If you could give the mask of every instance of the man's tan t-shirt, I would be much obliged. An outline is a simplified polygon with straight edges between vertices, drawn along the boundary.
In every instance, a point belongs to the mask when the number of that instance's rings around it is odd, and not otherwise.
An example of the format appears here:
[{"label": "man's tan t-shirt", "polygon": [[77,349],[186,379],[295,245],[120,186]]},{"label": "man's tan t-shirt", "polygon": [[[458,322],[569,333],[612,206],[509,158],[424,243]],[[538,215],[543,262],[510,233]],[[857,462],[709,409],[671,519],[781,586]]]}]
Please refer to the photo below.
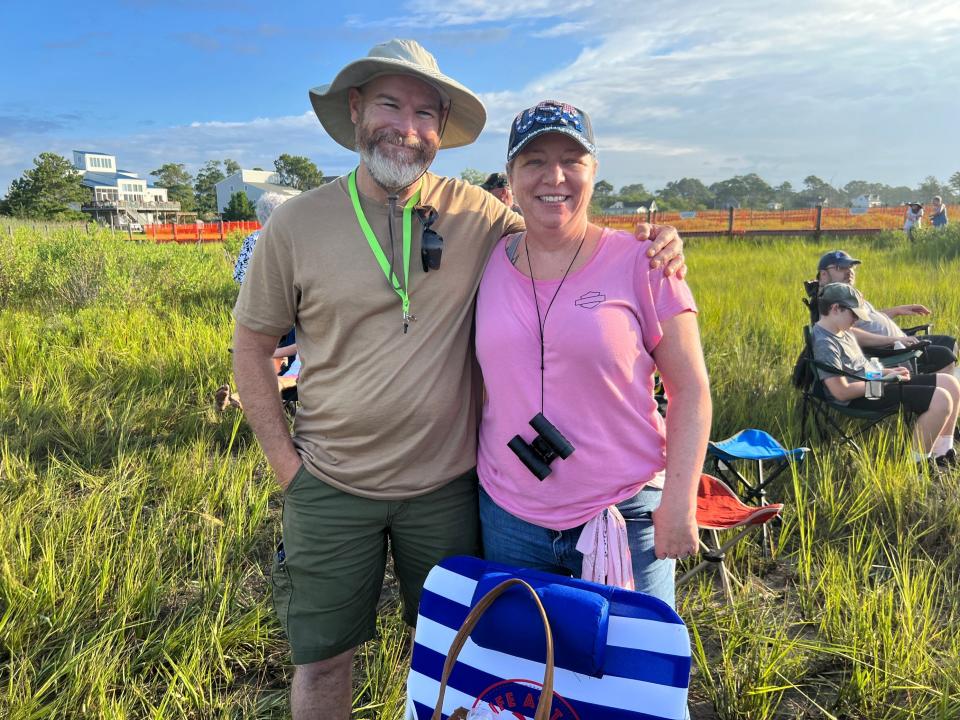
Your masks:
[{"label": "man's tan t-shirt", "polygon": [[[403,334],[401,300],[388,283],[361,230],[348,193],[346,177],[299,195],[276,209],[256,244],[234,311],[235,320],[253,331],[280,336],[295,325],[302,366],[297,383],[301,407],[295,417],[293,442],[309,471],[331,485],[357,495],[387,499],[409,498],[435,490],[476,464],[479,375],[474,363],[472,335],[475,296],[488,255],[500,236],[523,229],[522,219],[481,188],[427,173],[419,203],[437,208],[440,217],[431,227],[444,238],[441,267],[424,274],[420,257],[421,223],[413,212],[409,291],[411,313],[417,318]],[[388,260],[391,256],[387,205],[360,195],[362,209]],[[394,214],[394,269],[403,282],[402,204]]]}]

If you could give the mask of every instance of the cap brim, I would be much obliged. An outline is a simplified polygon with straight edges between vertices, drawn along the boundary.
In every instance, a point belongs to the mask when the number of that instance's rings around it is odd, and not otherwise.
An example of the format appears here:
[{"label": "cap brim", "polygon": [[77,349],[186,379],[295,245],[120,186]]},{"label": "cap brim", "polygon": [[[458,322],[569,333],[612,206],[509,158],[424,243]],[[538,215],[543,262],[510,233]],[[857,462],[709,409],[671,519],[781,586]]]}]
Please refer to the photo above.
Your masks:
[{"label": "cap brim", "polygon": [[853,258],[850,258],[842,260],[830,260],[818,262],[818,272],[825,270],[831,266],[835,266],[838,268],[843,269],[861,264],[861,260]]},{"label": "cap brim", "polygon": [[854,314],[858,318],[863,321],[870,321],[870,316],[866,309],[862,307],[858,307],[856,308],[849,308]]},{"label": "cap brim", "polygon": [[315,113],[326,131],[337,143],[351,150],[356,150],[355,127],[350,115],[348,100],[349,88],[362,86],[377,77],[396,74],[413,76],[435,87],[449,102],[450,111],[444,126],[441,148],[461,147],[473,143],[484,127],[486,119],[485,108],[479,98],[461,84],[442,74],[426,72],[419,66],[401,60],[388,58],[364,58],[348,65],[341,70],[331,83],[313,88],[309,92],[311,103]]},{"label": "cap brim", "polygon": [[525,136],[521,142],[513,148],[508,150],[507,161],[512,161],[526,145],[539,136],[549,133],[565,134],[575,140],[591,155],[596,155],[596,147],[585,140],[579,132],[572,128],[560,126],[556,127],[547,127],[541,128]]}]

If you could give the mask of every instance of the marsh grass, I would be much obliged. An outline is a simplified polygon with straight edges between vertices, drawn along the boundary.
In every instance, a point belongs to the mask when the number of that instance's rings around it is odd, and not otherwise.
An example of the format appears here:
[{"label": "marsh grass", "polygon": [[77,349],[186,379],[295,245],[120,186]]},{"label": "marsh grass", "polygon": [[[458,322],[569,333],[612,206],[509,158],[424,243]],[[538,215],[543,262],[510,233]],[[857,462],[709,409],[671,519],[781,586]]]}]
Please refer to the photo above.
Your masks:
[{"label": "marsh grass", "polygon": [[[241,238],[199,246],[133,244],[114,234],[71,227],[43,233],[25,226],[0,232],[0,658],[0,718],[285,718],[290,671],[285,644],[269,603],[269,561],[278,538],[279,495],[254,439],[239,413],[216,414],[209,402],[216,387],[229,378],[230,309],[235,293],[229,266]],[[906,429],[895,425],[873,432],[861,452],[818,446],[812,458],[784,478],[771,494],[788,504],[771,557],[763,557],[756,542],[741,543],[729,560],[746,585],[729,608],[708,574],[679,593],[679,610],[690,626],[694,649],[693,706],[697,718],[954,718],[960,716],[960,478],[917,477],[907,457]],[[812,276],[818,255],[838,244],[797,238],[770,240],[699,239],[688,243],[690,281],[701,309],[701,326],[716,408],[712,438],[723,438],[744,427],[763,427],[791,446],[802,443],[795,392],[788,382],[806,318],[801,280]],[[899,232],[842,244],[864,262],[858,284],[877,306],[919,301],[932,306],[936,333],[957,334],[960,231],[943,233],[924,232],[910,245]],[[380,638],[358,652],[355,677],[355,718],[401,718],[408,641],[390,586],[381,601]]]}]

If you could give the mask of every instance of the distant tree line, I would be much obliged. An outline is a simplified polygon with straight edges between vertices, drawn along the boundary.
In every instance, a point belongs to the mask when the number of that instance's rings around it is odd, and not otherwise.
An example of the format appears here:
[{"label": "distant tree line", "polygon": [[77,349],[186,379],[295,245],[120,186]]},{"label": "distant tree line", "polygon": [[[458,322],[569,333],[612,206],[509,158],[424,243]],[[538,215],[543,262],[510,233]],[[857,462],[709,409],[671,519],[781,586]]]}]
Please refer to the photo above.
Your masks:
[{"label": "distant tree line", "polygon": [[[0,202],[0,214],[27,219],[64,220],[84,219],[88,216],[70,207],[91,200],[91,189],[82,185],[82,173],[75,169],[68,159],[54,153],[44,152],[34,159],[34,167],[25,171],[21,177],[12,182],[8,193]],[[167,163],[148,173],[155,178],[153,185],[167,189],[169,200],[179,202],[183,212],[196,212],[199,218],[210,220],[218,217],[215,184],[242,169],[238,162],[228,159],[207,161],[193,177],[183,163]],[[312,161],[303,156],[282,154],[273,162],[279,184],[306,191],[325,182],[323,174]],[[222,217],[228,220],[255,220],[253,206],[241,191],[242,200],[233,196]]]},{"label": "distant tree line", "polygon": [[[619,201],[627,211],[654,201],[660,210],[694,210],[721,209],[729,207],[760,209],[779,207],[785,209],[808,208],[821,204],[831,207],[849,207],[859,195],[874,195],[885,206],[899,205],[908,201],[929,203],[935,194],[941,196],[945,203],[960,203],[960,170],[945,183],[930,175],[915,188],[856,180],[836,188],[815,175],[806,176],[801,188],[794,188],[790,181],[773,186],[756,174],[740,175],[708,185],[695,178],[684,178],[669,182],[659,190],[647,190],[642,183],[627,184],[616,191],[613,185],[602,179],[594,184],[593,210],[606,210]],[[477,185],[487,177],[487,173],[468,167],[461,174],[461,178]]]},{"label": "distant tree line", "polygon": [[[915,188],[856,180],[837,188],[814,175],[807,176],[798,190],[787,181],[774,186],[755,174],[740,175],[708,185],[693,177],[669,182],[660,190],[650,191],[641,183],[628,184],[617,190],[603,179],[596,181],[593,202],[594,211],[603,211],[620,201],[627,212],[655,200],[660,210],[699,210],[735,207],[758,209],[781,207],[786,209],[811,207],[820,204],[835,207],[847,207],[860,195],[874,195],[884,205],[898,205],[908,201],[930,202],[933,196],[940,195],[946,203],[960,203],[960,174],[959,170],[945,183],[930,175]],[[82,176],[68,159],[54,153],[44,152],[34,159],[34,167],[12,182],[8,193],[0,202],[0,214],[32,219],[66,220],[87,217],[69,207],[90,199],[90,189],[81,185]],[[229,159],[207,161],[193,177],[183,163],[167,163],[150,172],[156,186],[167,188],[169,200],[180,202],[182,212],[194,212],[208,221],[217,217],[215,185],[240,169],[240,164]],[[324,175],[312,161],[303,156],[281,154],[273,163],[280,184],[305,191],[324,183]],[[255,219],[251,203],[232,197],[224,219]],[[481,183],[489,174],[468,167],[460,175],[473,184]]]}]

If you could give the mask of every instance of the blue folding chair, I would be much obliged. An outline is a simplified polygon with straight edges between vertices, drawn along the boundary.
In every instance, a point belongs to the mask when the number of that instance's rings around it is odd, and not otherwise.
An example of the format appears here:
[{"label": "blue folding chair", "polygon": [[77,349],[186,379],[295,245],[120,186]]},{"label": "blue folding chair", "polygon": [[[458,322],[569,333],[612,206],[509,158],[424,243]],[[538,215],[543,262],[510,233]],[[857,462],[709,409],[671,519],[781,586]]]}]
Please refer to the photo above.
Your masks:
[{"label": "blue folding chair", "polygon": [[[758,429],[745,429],[725,440],[708,443],[707,453],[712,462],[714,473],[731,487],[739,489],[738,493],[745,502],[761,506],[767,505],[767,488],[794,463],[801,463],[810,451],[806,446],[787,450],[774,438],[766,432]],[[756,463],[755,477],[749,478],[735,466],[741,463]],[[764,554],[772,545],[772,541],[766,524],[762,526]]]},{"label": "blue folding chair", "polygon": [[[708,443],[707,453],[712,461],[715,473],[731,487],[741,489],[738,493],[745,502],[760,505],[766,504],[766,490],[791,464],[803,462],[810,448],[802,447],[787,450],[767,432],[757,429],[745,429],[724,440]],[[749,479],[736,468],[735,464],[743,462],[756,462],[756,479]],[[764,463],[769,464],[765,469]]]}]

